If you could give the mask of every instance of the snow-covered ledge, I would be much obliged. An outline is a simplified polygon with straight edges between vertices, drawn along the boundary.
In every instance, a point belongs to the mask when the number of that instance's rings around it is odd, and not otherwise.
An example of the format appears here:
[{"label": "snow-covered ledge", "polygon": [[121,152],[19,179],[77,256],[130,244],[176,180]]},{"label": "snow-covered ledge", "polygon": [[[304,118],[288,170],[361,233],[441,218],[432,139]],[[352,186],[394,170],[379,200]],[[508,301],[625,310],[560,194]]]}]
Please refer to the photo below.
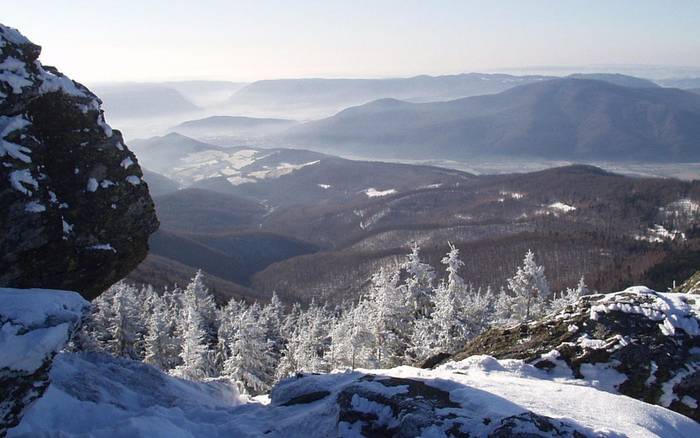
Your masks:
[{"label": "snow-covered ledge", "polygon": [[82,319],[89,311],[90,304],[76,292],[36,289],[20,289],[0,288],[0,432],[19,421],[24,407],[41,395],[48,384],[47,373],[54,355],[64,347],[81,323]]}]

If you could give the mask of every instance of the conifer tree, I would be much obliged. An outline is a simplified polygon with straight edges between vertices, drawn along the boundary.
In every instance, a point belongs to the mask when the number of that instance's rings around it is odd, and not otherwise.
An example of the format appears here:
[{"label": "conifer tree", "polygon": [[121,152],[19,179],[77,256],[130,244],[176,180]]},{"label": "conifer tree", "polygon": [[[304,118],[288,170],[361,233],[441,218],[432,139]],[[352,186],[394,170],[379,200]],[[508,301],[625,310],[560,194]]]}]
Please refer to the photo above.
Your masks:
[{"label": "conifer tree", "polygon": [[369,360],[373,367],[379,368],[399,365],[404,361],[409,349],[412,330],[412,324],[416,316],[413,297],[406,295],[406,288],[398,286],[398,273],[388,273],[382,268],[372,279],[372,285],[367,303],[366,326],[370,334],[371,343]]},{"label": "conifer tree", "polygon": [[134,298],[134,288],[122,282],[114,284],[113,315],[110,326],[110,332],[109,349],[111,353],[118,357],[124,357],[137,360],[140,360],[141,339],[139,337],[138,324],[139,318]]},{"label": "conifer tree", "polygon": [[404,293],[412,306],[417,318],[419,316],[424,316],[429,313],[430,297],[433,287],[435,276],[433,268],[428,264],[422,262],[420,258],[420,248],[415,242],[411,249],[411,253],[407,255],[406,260],[401,266],[401,269],[405,271],[407,275],[405,282],[402,286]]},{"label": "conifer tree", "polygon": [[271,351],[272,344],[266,338],[264,330],[259,323],[260,311],[258,304],[254,305],[238,314],[233,321],[233,337],[229,346],[230,355],[224,363],[223,374],[238,382],[241,391],[253,395],[261,394],[269,390],[274,381],[275,373],[275,361]]},{"label": "conifer tree", "polygon": [[529,249],[524,258],[522,266],[518,267],[516,274],[508,280],[508,287],[513,295],[511,320],[519,322],[526,322],[543,314],[546,309],[546,300],[551,293],[544,272],[544,267],[537,264],[535,260],[535,254]]},{"label": "conifer tree", "polygon": [[576,288],[568,288],[564,291],[562,291],[557,295],[555,295],[550,303],[549,310],[554,313],[557,313],[563,310],[568,306],[574,304],[581,296],[589,294],[588,288],[585,283],[584,277],[582,276],[579,281]]},{"label": "conifer tree", "polygon": [[204,323],[198,308],[196,298],[193,290],[189,288],[185,291],[184,304],[184,320],[181,331],[182,345],[180,356],[182,361],[181,365],[177,366],[173,372],[174,375],[191,380],[199,380],[211,375],[213,366],[211,362],[212,356],[208,347],[206,333],[204,329]]},{"label": "conifer tree", "polygon": [[152,313],[150,316],[148,326],[148,333],[145,339],[145,355],[144,362],[152,365],[162,370],[169,371],[175,364],[175,360],[171,355],[173,350],[171,345],[173,341],[169,333],[167,322],[167,314],[165,304],[162,300],[153,299],[152,305]]}]

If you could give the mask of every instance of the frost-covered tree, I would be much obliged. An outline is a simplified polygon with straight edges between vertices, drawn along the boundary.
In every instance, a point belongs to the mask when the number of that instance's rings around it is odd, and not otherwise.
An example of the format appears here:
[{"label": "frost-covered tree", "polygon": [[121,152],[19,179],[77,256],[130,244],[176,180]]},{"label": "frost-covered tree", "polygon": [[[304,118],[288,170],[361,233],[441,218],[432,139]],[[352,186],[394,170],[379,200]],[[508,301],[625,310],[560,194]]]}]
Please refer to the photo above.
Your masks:
[{"label": "frost-covered tree", "polygon": [[233,343],[239,325],[238,322],[241,314],[247,309],[247,305],[243,302],[239,302],[232,298],[220,311],[219,328],[217,334],[216,363],[218,368],[223,368],[224,364],[229,358],[231,354],[230,348]]},{"label": "frost-covered tree", "polygon": [[404,361],[409,348],[413,322],[416,315],[413,296],[406,294],[407,288],[399,286],[398,273],[388,273],[383,268],[372,277],[372,284],[366,305],[367,311],[364,317],[366,327],[370,334],[371,345],[369,347],[370,353],[368,359],[372,367],[381,368],[399,365]]},{"label": "frost-covered tree", "polygon": [[579,281],[576,288],[567,288],[566,290],[554,295],[549,306],[549,310],[554,313],[557,313],[563,310],[568,306],[574,304],[581,296],[588,295],[589,291],[583,276],[582,276]]},{"label": "frost-covered tree", "polygon": [[530,320],[543,314],[546,309],[546,300],[551,293],[548,284],[544,271],[544,267],[537,264],[535,260],[535,254],[529,249],[523,260],[522,266],[518,267],[516,273],[512,278],[508,279],[508,287],[512,294],[512,299],[510,303],[511,314],[510,321],[525,322]]},{"label": "frost-covered tree", "polygon": [[184,300],[183,317],[183,321],[181,332],[181,348],[180,357],[183,362],[172,371],[174,375],[191,380],[198,380],[212,375],[213,363],[212,364],[213,355],[210,350],[207,341],[207,335],[204,329],[205,325],[197,304],[196,296],[192,290],[188,288],[185,292]]},{"label": "frost-covered tree", "polygon": [[338,317],[333,320],[330,332],[331,342],[329,361],[332,368],[340,368],[345,367],[353,369],[360,367],[368,367],[368,356],[370,345],[372,345],[371,336],[364,323],[364,318],[368,313],[367,302],[363,301],[359,305],[351,307],[340,313]]},{"label": "frost-covered tree", "polygon": [[464,262],[459,258],[459,250],[452,244],[448,242],[449,250],[445,257],[441,261],[445,268],[447,274],[446,287],[458,298],[468,289],[463,279],[459,274],[459,270],[464,266]]},{"label": "frost-covered tree", "polygon": [[433,268],[428,264],[421,261],[420,256],[420,248],[415,242],[411,249],[411,253],[407,255],[405,262],[400,267],[407,275],[404,283],[401,287],[405,295],[412,306],[416,316],[424,316],[429,313],[430,297],[433,287],[435,276]]},{"label": "frost-covered tree", "polygon": [[446,268],[447,278],[440,282],[431,295],[431,304],[432,311],[429,316],[420,318],[414,322],[411,352],[416,359],[421,360],[439,352],[453,352],[464,345],[466,341],[479,334],[488,327],[493,314],[493,297],[489,294],[482,294],[480,290],[476,291],[465,282],[458,272],[464,264],[459,257],[459,251],[455,246],[450,244],[450,250],[442,260]]},{"label": "frost-covered tree", "polygon": [[142,339],[139,332],[140,317],[136,302],[135,288],[122,282],[113,285],[112,316],[109,327],[110,337],[108,344],[109,351],[116,356],[139,360],[143,357],[140,356]]},{"label": "frost-covered tree", "polygon": [[152,299],[152,312],[149,319],[148,326],[148,332],[145,341],[145,353],[144,362],[166,371],[174,367],[177,362],[172,355],[173,351],[173,340],[170,334],[167,319],[167,312],[165,302],[157,297]]},{"label": "frost-covered tree", "polygon": [[329,317],[325,309],[312,302],[308,309],[300,313],[296,319],[296,323],[286,340],[286,345],[277,372],[278,377],[285,377],[300,372],[329,372],[327,352],[330,343],[329,334]]},{"label": "frost-covered tree", "polygon": [[270,350],[276,366],[278,365],[285,345],[285,341],[282,332],[282,328],[284,321],[284,306],[278,297],[276,293],[273,293],[270,302],[261,309],[260,314],[260,324],[264,331],[265,336],[270,344]]},{"label": "frost-covered tree", "polygon": [[455,344],[452,348],[461,348],[465,343],[487,330],[494,321],[495,305],[495,298],[489,286],[484,293],[481,289],[474,290],[471,286],[468,293],[460,300],[460,312],[459,317],[463,327],[461,332],[463,337],[462,341]]},{"label": "frost-covered tree", "polygon": [[204,283],[204,275],[200,269],[195,274],[191,281],[186,288],[184,292],[186,297],[194,297],[194,304],[201,317],[204,331],[206,336],[206,340],[209,344],[213,344],[216,338],[216,334],[218,329],[218,314],[216,305],[212,295]]},{"label": "frost-covered tree", "polygon": [[238,382],[241,391],[246,393],[255,395],[263,393],[270,389],[274,382],[275,374],[275,358],[272,353],[272,343],[266,338],[264,328],[259,324],[260,314],[260,307],[256,304],[241,312],[234,318],[233,323],[232,337],[229,347],[230,354],[224,363],[223,374]]}]

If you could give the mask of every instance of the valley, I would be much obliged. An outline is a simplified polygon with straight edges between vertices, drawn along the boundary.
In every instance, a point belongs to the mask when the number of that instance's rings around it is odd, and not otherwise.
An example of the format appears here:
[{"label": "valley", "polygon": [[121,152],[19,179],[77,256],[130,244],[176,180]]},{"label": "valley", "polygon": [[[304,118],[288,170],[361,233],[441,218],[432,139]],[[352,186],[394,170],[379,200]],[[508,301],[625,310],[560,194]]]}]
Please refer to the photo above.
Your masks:
[{"label": "valley", "polygon": [[[539,254],[557,290],[575,283],[582,274],[595,290],[608,290],[639,281],[664,290],[694,272],[692,263],[674,261],[675,253],[699,247],[693,230],[700,214],[700,186],[694,182],[669,179],[622,176],[593,166],[571,165],[524,173],[476,174],[445,168],[413,164],[350,160],[310,151],[277,148],[225,147],[212,145],[177,134],[132,143],[143,167],[165,172],[155,184],[159,194],[154,197],[161,228],[150,240],[151,254],[129,277],[136,282],[172,287],[163,276],[155,274],[165,262],[182,280],[200,268],[220,281],[212,290],[225,296],[267,300],[275,291],[287,302],[309,302],[313,299],[338,304],[366,293],[371,275],[380,267],[397,267],[414,242],[421,245],[426,260],[436,265],[450,242],[470,256],[462,274],[477,287],[499,289],[510,275],[528,248]],[[170,180],[169,189],[163,189],[163,179]]]}]

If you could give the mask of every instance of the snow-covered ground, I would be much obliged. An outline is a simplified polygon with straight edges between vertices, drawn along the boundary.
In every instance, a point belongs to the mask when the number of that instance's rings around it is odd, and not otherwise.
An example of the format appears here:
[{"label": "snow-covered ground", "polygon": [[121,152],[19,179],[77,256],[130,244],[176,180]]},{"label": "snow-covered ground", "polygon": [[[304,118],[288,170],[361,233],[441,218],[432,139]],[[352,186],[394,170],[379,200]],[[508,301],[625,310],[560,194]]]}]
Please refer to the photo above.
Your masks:
[{"label": "snow-covered ground", "polygon": [[[275,156],[280,152],[260,149],[245,148],[241,149],[233,148],[229,150],[222,150],[218,149],[204,150],[190,153],[178,159],[174,165],[166,169],[161,169],[157,166],[153,166],[167,176],[186,186],[199,181],[219,177],[226,177],[229,182],[234,185],[249,183],[255,183],[265,179],[278,178],[306,167],[318,164],[320,160],[292,163],[280,158],[280,161],[275,162]],[[267,158],[268,165],[259,164]]]},{"label": "snow-covered ground", "polygon": [[[530,412],[556,419],[589,436],[672,437],[700,437],[700,424],[675,412],[627,397],[598,390],[577,380],[547,377],[546,373],[519,360],[498,361],[488,356],[475,356],[459,362],[448,363],[435,370],[425,370],[409,367],[309,376],[283,383],[273,391],[273,401],[269,404],[239,396],[234,385],[225,381],[197,383],[177,379],[139,362],[113,358],[104,354],[64,353],[57,357],[50,375],[52,383],[42,398],[29,408],[19,426],[9,431],[8,437],[54,437],[60,431],[62,436],[117,437],[206,437],[229,436],[313,437],[358,436],[359,426],[339,420],[340,407],[337,396],[351,385],[364,385],[390,396],[407,391],[403,386],[386,386],[360,380],[364,373],[415,380],[448,393],[450,400],[460,406],[449,411],[458,418],[459,430],[471,432],[471,436],[487,436],[499,419]],[[386,407],[354,395],[352,408],[374,415],[390,424],[401,421]],[[440,426],[426,428],[422,437],[447,437]],[[317,401],[288,403],[303,394],[320,394]]]},{"label": "snow-covered ground", "polygon": [[[676,412],[615,393],[615,375],[597,369],[591,379],[574,379],[565,365],[557,372],[548,372],[519,360],[497,360],[489,356],[473,356],[429,370],[405,366],[390,369],[345,371],[286,379],[274,388],[269,397],[250,398],[240,395],[235,384],[225,378],[195,383],[175,378],[141,362],[111,357],[101,353],[61,352],[56,355],[48,375],[48,385],[41,396],[24,407],[21,422],[7,431],[7,437],[259,437],[359,437],[364,427],[385,428],[418,427],[417,437],[445,437],[457,430],[473,437],[485,437],[513,426],[506,431],[536,432],[543,436],[571,436],[574,431],[586,436],[675,437],[700,437],[700,424]],[[73,292],[0,289],[0,352],[0,369],[32,372],[66,343],[89,303]],[[671,335],[677,329],[694,336],[700,333],[697,321],[698,305],[685,294],[660,294],[643,306],[626,306],[625,297],[631,293],[652,294],[648,289],[640,288],[606,296],[591,312],[590,319],[605,312],[618,311],[651,317]],[[546,421],[557,429],[544,432],[538,421]],[[583,343],[597,340],[579,339]]]}]

